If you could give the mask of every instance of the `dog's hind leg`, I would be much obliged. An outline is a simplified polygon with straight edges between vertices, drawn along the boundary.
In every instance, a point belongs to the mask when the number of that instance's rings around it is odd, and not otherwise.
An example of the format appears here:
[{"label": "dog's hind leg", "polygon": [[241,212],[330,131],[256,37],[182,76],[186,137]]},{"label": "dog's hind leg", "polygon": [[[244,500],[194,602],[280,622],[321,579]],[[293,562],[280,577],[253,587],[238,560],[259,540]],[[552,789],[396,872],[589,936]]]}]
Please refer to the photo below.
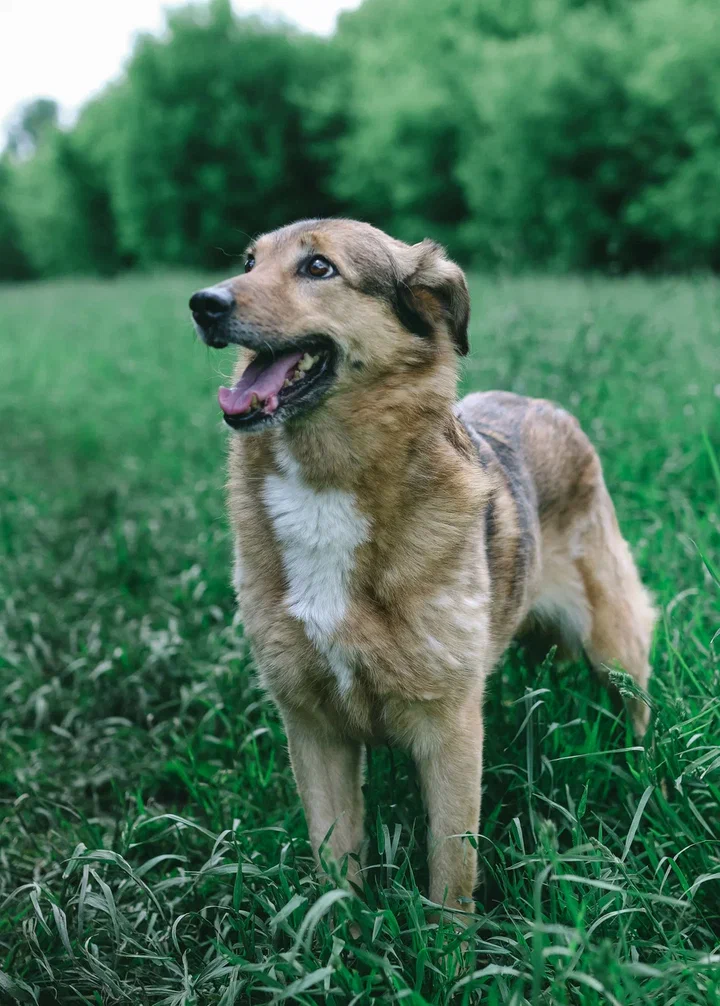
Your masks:
[{"label": "dog's hind leg", "polygon": [[[642,583],[629,548],[619,529],[612,503],[606,489],[602,484],[588,525],[582,538],[582,547],[576,563],[582,581],[590,612],[590,628],[584,643],[586,652],[595,669],[607,680],[609,671],[618,666],[629,674],[641,689],[646,690],[651,672],[649,657],[656,614],[649,595]],[[642,737],[648,724],[650,710],[640,698],[628,698],[627,703],[636,735]]]},{"label": "dog's hind leg", "polygon": [[[575,652],[584,649],[592,665],[605,683],[609,684],[609,671],[618,668],[628,672],[640,688],[646,689],[650,675],[649,656],[655,613],[648,594],[641,582],[628,546],[620,532],[611,500],[603,482],[599,481],[594,488],[590,507],[576,518],[574,528],[545,527],[542,531],[542,573],[537,596],[532,605],[532,617],[555,633],[565,652]],[[650,719],[648,705],[639,698],[629,698],[627,703],[636,735],[641,738]]]},{"label": "dog's hind leg", "polygon": [[[631,675],[638,686],[645,690],[650,674],[649,655],[655,615],[650,599],[641,582],[629,548],[621,534],[596,451],[573,417],[547,402],[534,402],[528,408],[523,433],[524,449],[536,488],[541,529],[541,569],[531,606],[531,616],[560,633],[561,639],[575,649],[581,644],[598,673],[607,681],[609,670],[618,665]],[[636,733],[642,737],[649,718],[648,706],[638,698],[627,702]]]}]

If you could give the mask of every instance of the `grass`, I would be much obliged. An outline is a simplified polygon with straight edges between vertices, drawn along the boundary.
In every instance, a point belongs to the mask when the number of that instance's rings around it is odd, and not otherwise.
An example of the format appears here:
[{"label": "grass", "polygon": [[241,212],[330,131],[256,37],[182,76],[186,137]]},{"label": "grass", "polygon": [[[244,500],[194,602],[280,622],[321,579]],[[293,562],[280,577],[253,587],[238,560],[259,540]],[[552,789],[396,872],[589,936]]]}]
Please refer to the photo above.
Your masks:
[{"label": "grass", "polygon": [[623,527],[662,613],[653,654],[653,725],[643,748],[634,744],[625,719],[582,664],[531,666],[519,649],[510,653],[489,687],[477,915],[463,936],[428,922],[422,811],[412,767],[402,752],[374,751],[366,789],[373,861],[364,902],[351,896],[342,878],[316,880],[277,713],[257,688],[229,585],[229,544],[222,489],[224,436],[213,399],[220,373],[230,371],[230,353],[210,354],[192,339],[184,307],[200,276],[162,275],[109,282],[69,281],[0,290],[0,551],[0,1002],[78,1004],[406,1003],[411,1004],[720,1004],[720,537],[720,283],[715,280],[474,280],[473,352],[463,375],[465,388],[501,387],[556,399],[577,413],[599,448]]}]

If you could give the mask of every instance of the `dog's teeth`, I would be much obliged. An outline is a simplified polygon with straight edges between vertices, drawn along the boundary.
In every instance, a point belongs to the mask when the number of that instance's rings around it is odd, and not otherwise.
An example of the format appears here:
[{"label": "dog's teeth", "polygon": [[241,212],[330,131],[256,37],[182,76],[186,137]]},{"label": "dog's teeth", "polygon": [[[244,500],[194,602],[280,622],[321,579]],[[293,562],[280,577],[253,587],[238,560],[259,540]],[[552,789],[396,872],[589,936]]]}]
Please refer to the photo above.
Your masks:
[{"label": "dog's teeth", "polygon": [[257,394],[253,393],[250,404],[252,409],[253,408],[257,408],[259,404],[259,400]]},{"label": "dog's teeth", "polygon": [[315,358],[309,354],[305,353],[297,365],[298,369],[302,372],[308,371],[313,366],[315,362]]},{"label": "dog's teeth", "polygon": [[290,379],[286,379],[281,387],[286,388],[290,386],[291,386],[292,382]]}]

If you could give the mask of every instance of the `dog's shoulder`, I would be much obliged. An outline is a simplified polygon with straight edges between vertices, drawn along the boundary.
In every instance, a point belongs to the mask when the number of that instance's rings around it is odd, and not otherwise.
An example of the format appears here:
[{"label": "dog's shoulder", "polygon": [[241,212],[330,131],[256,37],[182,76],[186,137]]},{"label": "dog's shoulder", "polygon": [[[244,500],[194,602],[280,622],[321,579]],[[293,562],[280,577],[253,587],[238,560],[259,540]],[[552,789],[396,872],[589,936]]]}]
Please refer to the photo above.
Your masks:
[{"label": "dog's shoulder", "polygon": [[491,453],[501,465],[517,499],[526,498],[537,511],[541,523],[558,518],[571,518],[574,514],[583,512],[602,482],[601,468],[597,453],[575,417],[568,411],[552,401],[526,397],[508,392],[493,391],[468,395],[458,405],[457,414],[470,432],[481,459]]},{"label": "dog's shoulder", "polygon": [[517,510],[521,524],[527,525],[532,522],[532,515],[537,509],[537,496],[534,481],[525,455],[523,431],[525,418],[532,400],[506,392],[486,392],[468,395],[457,406],[456,415],[465,430],[473,447],[478,461],[483,468],[500,471],[506,488]]},{"label": "dog's shoulder", "polygon": [[495,630],[502,635],[503,627],[513,624],[513,613],[523,609],[530,583],[538,566],[539,540],[538,498],[534,477],[526,456],[523,434],[523,423],[530,401],[520,396],[502,392],[470,394],[457,405],[456,416],[465,429],[472,444],[477,462],[495,481],[497,488],[487,505],[485,517],[485,545],[495,601],[492,616]]}]

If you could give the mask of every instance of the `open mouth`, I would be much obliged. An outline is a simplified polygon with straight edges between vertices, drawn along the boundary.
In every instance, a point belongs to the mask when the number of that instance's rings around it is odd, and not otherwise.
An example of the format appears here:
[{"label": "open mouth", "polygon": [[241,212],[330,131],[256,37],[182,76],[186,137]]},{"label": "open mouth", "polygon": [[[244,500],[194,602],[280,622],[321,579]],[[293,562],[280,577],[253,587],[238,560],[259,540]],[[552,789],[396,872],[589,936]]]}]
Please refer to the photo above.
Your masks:
[{"label": "open mouth", "polygon": [[236,384],[232,388],[220,387],[218,399],[226,423],[236,429],[250,429],[291,416],[319,402],[331,384],[334,376],[335,354],[334,343],[328,338],[318,336],[296,341],[292,351],[283,353],[272,349],[257,352]]}]

